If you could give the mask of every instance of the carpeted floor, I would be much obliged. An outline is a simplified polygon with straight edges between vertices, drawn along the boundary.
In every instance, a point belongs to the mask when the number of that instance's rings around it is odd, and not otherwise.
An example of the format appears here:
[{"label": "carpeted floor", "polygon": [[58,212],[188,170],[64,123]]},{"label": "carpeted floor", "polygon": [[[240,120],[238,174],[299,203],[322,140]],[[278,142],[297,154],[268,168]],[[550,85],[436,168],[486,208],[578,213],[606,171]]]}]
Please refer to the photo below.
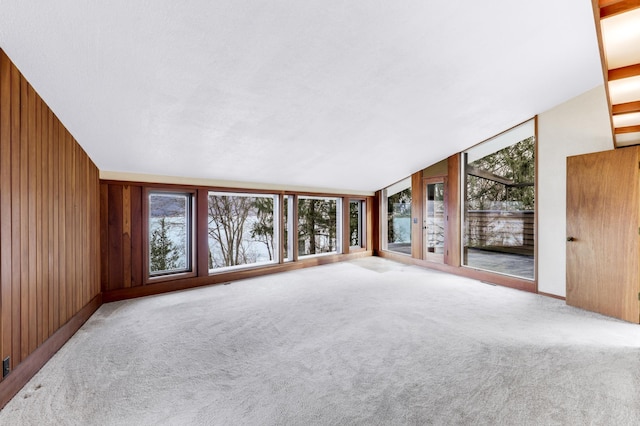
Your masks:
[{"label": "carpeted floor", "polygon": [[640,425],[640,327],[565,306],[562,301],[374,258],[369,258],[170,294],[104,305],[0,413],[1,425],[425,425]]}]

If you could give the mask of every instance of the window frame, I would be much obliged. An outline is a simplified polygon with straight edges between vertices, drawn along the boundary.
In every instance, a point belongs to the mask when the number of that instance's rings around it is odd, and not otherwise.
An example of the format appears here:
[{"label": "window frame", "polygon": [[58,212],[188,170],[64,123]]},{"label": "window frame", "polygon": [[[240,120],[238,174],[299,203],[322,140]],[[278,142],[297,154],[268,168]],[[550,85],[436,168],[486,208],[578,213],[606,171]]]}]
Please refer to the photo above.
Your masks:
[{"label": "window frame", "polygon": [[[286,193],[281,196],[282,205],[280,218],[281,228],[281,245],[280,249],[281,257],[281,263],[288,263],[297,261],[297,256],[298,256],[296,243],[297,229],[297,222],[298,218],[297,213],[297,194],[292,194]],[[287,213],[285,216],[285,204],[287,207]]]},{"label": "window frame", "polygon": [[[344,237],[343,214],[343,197],[337,195],[332,196],[297,194],[295,198],[295,213],[294,236],[295,261],[307,259],[320,256],[337,255],[344,254],[343,241]],[[327,200],[335,200],[336,204],[336,211],[335,218],[336,222],[335,241],[335,250],[330,252],[317,253],[311,254],[301,255],[299,251],[299,221],[300,223],[299,211],[300,199]]]},{"label": "window frame", "polygon": [[[413,215],[410,213],[410,226],[409,230],[410,248],[409,254],[389,249],[388,245],[389,243],[388,238],[389,234],[388,223],[389,218],[388,211],[388,205],[389,191],[393,190],[392,196],[407,189],[411,189],[411,203],[414,204],[414,189],[412,183],[412,176],[408,177],[388,186],[382,190],[382,195],[380,199],[379,230],[380,228],[380,246],[383,251],[407,257],[412,257],[413,248],[414,242],[412,236],[412,229]],[[399,190],[395,190],[398,188],[403,188]]]},{"label": "window frame", "polygon": [[[197,247],[197,207],[196,203],[197,195],[197,191],[193,189],[186,189],[184,188],[176,189],[160,187],[145,187],[143,191],[142,215],[143,251],[144,283],[149,284],[180,279],[197,277],[197,260],[198,256]],[[159,274],[152,274],[150,270],[150,248],[151,238],[149,226],[150,226],[150,196],[154,194],[168,194],[188,196],[188,201],[187,206],[189,210],[187,214],[188,221],[187,226],[187,232],[189,255],[187,261],[189,267],[178,271]]]},{"label": "window frame", "polygon": [[[477,271],[503,277],[510,280],[532,283],[537,287],[538,273],[537,269],[538,255],[538,236],[537,231],[538,223],[538,146],[537,115],[525,121],[460,152],[459,182],[460,186],[460,226],[459,233],[460,267],[473,271]],[[533,277],[528,277],[507,273],[472,265],[468,265],[465,261],[465,244],[467,221],[467,169],[469,151],[475,151],[486,152],[480,155],[474,153],[474,157],[481,158],[523,141],[528,138],[521,139],[519,131],[534,138],[534,165],[534,210],[533,227],[534,231],[533,238],[534,242],[533,255]],[[507,145],[498,145],[497,150],[494,145],[509,137],[513,138],[514,133],[516,135],[514,143]],[[487,152],[487,147],[492,149]]]},{"label": "window frame", "polygon": [[[423,204],[422,208],[423,210],[422,220],[423,218],[422,231],[423,237],[422,242],[423,248],[422,247],[423,259],[427,261],[441,264],[445,264],[445,258],[449,249],[449,238],[447,230],[448,226],[448,212],[449,208],[448,203],[448,176],[434,176],[427,178],[422,178],[423,188],[422,200]],[[428,219],[428,209],[426,205],[428,202],[428,185],[443,184],[443,213],[444,217],[443,222],[443,253],[437,254],[428,250],[428,234],[429,228],[427,223]]]},{"label": "window frame", "polygon": [[[347,246],[350,253],[361,251],[366,251],[367,247],[367,200],[364,198],[347,197],[346,201],[349,207],[344,209],[345,211],[344,217],[349,220],[347,220],[344,228],[346,236],[345,241],[348,243],[344,246]],[[358,203],[359,217],[359,221],[358,225],[360,237],[360,245],[351,245],[351,203]]]},{"label": "window frame", "polygon": [[282,242],[280,226],[282,226],[279,219],[282,217],[281,200],[280,194],[273,192],[225,191],[213,189],[207,189],[206,194],[207,206],[206,233],[205,237],[207,244],[207,250],[210,250],[209,243],[209,196],[214,195],[243,197],[247,198],[254,197],[272,198],[274,203],[273,207],[274,243],[273,260],[221,267],[210,269],[207,263],[208,276],[241,270],[265,267],[276,265],[281,263]]}]

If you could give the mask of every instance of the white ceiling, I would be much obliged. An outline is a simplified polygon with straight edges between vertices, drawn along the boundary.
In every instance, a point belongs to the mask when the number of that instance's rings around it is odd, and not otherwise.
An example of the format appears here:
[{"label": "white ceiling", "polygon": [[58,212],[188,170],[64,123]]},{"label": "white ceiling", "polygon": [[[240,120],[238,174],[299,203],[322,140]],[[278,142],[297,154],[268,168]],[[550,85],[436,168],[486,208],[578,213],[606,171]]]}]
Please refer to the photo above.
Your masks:
[{"label": "white ceiling", "polygon": [[133,173],[363,191],[374,191],[513,126],[603,82],[591,4],[589,0],[475,1],[276,0],[272,1],[78,0],[48,1],[0,0],[0,45],[62,121],[102,171]]}]

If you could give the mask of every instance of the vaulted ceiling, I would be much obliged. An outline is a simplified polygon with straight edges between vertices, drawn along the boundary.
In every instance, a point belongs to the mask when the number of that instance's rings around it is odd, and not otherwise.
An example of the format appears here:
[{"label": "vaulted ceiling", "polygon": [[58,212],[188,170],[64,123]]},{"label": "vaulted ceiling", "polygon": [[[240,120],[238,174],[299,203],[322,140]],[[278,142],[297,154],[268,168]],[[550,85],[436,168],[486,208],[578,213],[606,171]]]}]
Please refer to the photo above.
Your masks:
[{"label": "vaulted ceiling", "polygon": [[145,174],[368,192],[374,191],[603,83],[592,7],[589,0],[467,1],[278,0],[274,1],[75,0],[49,1],[0,0],[0,45],[63,122],[102,171]]}]

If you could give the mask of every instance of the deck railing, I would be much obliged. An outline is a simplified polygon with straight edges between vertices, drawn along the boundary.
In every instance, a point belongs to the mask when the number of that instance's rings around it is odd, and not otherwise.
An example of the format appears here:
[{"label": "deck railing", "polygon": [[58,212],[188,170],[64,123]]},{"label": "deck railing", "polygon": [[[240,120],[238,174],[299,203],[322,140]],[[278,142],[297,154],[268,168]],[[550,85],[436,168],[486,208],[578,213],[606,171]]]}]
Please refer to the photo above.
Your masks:
[{"label": "deck railing", "polygon": [[469,210],[467,214],[466,245],[469,247],[523,254],[533,255],[534,251],[535,232],[534,225],[534,211],[527,210],[523,211],[485,210]]}]

